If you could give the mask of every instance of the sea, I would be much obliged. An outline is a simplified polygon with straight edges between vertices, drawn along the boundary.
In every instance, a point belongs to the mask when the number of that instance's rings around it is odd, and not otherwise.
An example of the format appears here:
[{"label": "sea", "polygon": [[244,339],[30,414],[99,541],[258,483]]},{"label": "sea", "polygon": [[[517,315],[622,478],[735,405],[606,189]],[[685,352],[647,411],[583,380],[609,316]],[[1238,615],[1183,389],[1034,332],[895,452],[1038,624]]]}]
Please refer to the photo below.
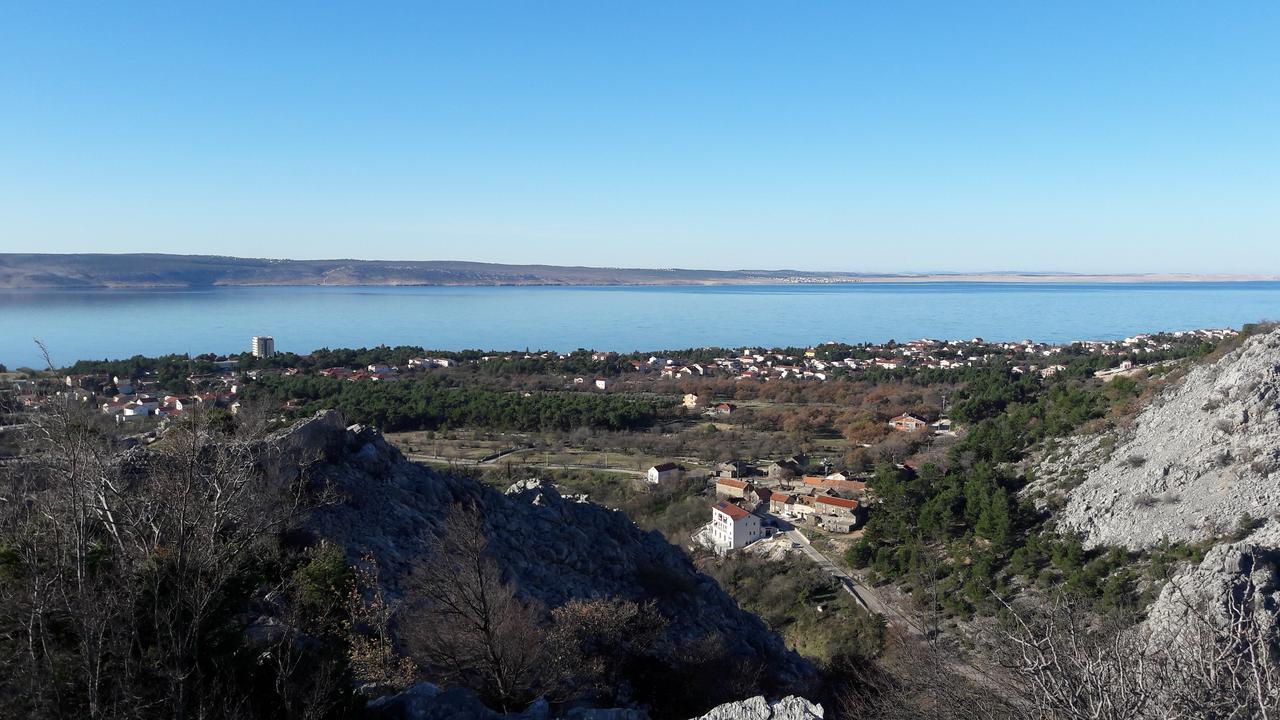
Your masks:
[{"label": "sea", "polygon": [[806,346],[829,341],[856,343],[923,338],[1007,340],[1031,339],[1048,342],[1121,338],[1138,333],[1224,327],[1280,317],[1280,282],[1170,283],[1017,283],[929,282],[796,285],[569,287],[218,287],[193,289],[0,291],[0,363],[12,368],[44,366],[37,340],[45,345],[55,366],[67,366],[78,360],[178,353],[234,353],[248,350],[251,335],[273,335],[277,349],[303,353],[319,348],[415,345],[430,349],[653,351],[697,347]]}]

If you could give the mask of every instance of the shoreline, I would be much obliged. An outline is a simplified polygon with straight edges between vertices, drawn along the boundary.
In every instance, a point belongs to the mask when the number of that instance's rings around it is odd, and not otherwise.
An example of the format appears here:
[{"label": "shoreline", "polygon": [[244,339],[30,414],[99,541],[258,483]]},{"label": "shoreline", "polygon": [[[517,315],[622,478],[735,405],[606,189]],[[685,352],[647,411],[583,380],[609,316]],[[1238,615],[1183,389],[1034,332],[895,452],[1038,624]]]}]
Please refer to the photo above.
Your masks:
[{"label": "shoreline", "polygon": [[773,286],[777,287],[912,284],[1073,285],[1102,284],[1126,285],[1244,283],[1280,282],[1280,275],[1174,274],[1134,274],[1122,275],[1022,274],[976,273],[972,274],[924,274],[804,277],[787,278],[783,277],[699,280],[589,282],[358,282],[217,282],[204,284],[184,283],[122,283],[118,282],[87,284],[0,284],[0,291],[167,290],[196,290],[230,288],[309,287],[367,288],[426,287],[526,288],[533,287],[558,288],[623,288]]}]

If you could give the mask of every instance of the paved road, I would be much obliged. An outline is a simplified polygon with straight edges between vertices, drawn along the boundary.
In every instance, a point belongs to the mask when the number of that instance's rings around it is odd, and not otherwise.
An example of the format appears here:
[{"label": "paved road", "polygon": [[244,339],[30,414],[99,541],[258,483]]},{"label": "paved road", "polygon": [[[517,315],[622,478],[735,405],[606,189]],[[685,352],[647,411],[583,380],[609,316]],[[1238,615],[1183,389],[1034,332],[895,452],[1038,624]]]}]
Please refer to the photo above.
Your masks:
[{"label": "paved road", "polygon": [[864,586],[860,586],[857,580],[832,560],[811,546],[798,531],[793,529],[785,533],[800,550],[805,555],[821,569],[836,578],[847,592],[865,609],[884,615],[889,615],[884,605],[876,595]]},{"label": "paved road", "polygon": [[820,568],[837,579],[845,591],[849,593],[864,609],[883,616],[891,624],[899,627],[912,634],[923,635],[923,629],[909,617],[891,604],[883,600],[874,590],[846,571],[837,563],[810,545],[797,530],[793,529],[785,533],[800,549],[804,554]]}]

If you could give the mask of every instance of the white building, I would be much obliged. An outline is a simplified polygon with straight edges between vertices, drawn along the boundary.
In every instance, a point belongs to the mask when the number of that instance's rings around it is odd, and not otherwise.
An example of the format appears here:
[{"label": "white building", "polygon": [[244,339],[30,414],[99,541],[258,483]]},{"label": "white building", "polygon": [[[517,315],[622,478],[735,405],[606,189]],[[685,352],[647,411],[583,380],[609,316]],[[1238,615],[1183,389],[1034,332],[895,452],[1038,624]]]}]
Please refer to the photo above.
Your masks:
[{"label": "white building", "polygon": [[267,358],[274,356],[275,352],[274,338],[271,336],[253,336],[251,339],[251,352],[254,357]]},{"label": "white building", "polygon": [[652,484],[657,484],[678,479],[680,472],[679,466],[674,463],[663,463],[650,467],[647,473],[648,482]]},{"label": "white building", "polygon": [[709,532],[710,538],[718,550],[723,551],[739,549],[766,536],[759,517],[727,501],[721,501],[712,507],[712,519]]},{"label": "white building", "polygon": [[159,403],[154,400],[148,399],[146,400],[134,400],[123,405],[121,414],[126,417],[141,417],[150,415],[159,409]]}]

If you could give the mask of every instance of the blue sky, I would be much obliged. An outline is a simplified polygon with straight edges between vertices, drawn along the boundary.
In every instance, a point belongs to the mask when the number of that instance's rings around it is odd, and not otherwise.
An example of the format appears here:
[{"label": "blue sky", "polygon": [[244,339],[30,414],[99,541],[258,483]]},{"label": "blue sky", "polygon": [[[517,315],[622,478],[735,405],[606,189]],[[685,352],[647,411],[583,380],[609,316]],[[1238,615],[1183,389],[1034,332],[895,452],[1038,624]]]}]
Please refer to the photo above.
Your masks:
[{"label": "blue sky", "polygon": [[0,7],[0,251],[210,253],[262,257],[436,259],[659,267],[838,269],[860,271],[1021,269],[1025,270],[1280,273],[1280,3],[916,3],[469,2],[451,3],[8,3]]}]

